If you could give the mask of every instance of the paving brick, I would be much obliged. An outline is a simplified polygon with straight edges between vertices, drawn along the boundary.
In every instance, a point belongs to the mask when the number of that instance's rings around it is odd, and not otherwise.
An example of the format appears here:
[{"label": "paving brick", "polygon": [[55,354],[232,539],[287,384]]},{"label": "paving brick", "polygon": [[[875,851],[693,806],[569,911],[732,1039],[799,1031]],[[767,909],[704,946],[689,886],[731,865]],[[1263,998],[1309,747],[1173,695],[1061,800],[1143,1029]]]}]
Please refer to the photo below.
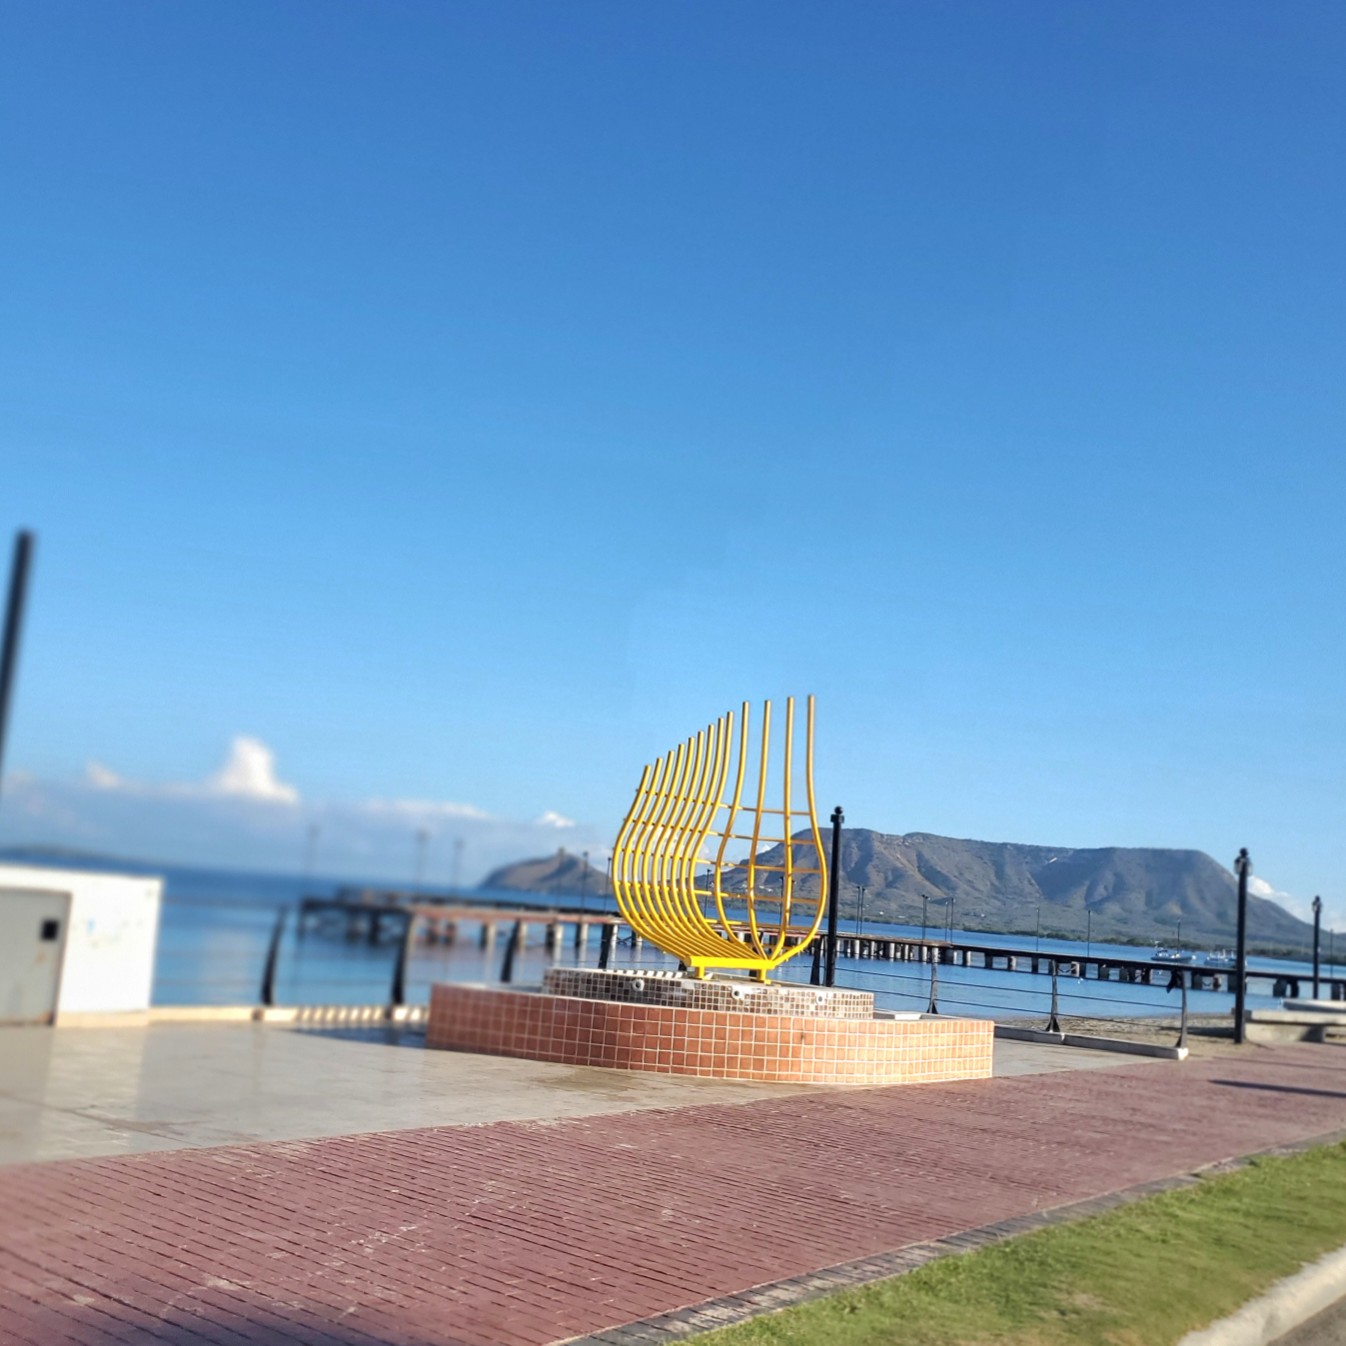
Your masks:
[{"label": "paving brick", "polygon": [[1346,1054],[1335,1048],[1288,1046],[1211,1059],[895,1089],[873,1089],[535,1123],[515,1122],[90,1159],[0,1170],[0,1342],[85,1346],[524,1346],[583,1336],[612,1343],[672,1342],[706,1325],[920,1265],[937,1255],[1113,1206],[1117,1189],[1168,1190],[1247,1152],[1296,1149],[1308,1138],[1346,1130]]}]

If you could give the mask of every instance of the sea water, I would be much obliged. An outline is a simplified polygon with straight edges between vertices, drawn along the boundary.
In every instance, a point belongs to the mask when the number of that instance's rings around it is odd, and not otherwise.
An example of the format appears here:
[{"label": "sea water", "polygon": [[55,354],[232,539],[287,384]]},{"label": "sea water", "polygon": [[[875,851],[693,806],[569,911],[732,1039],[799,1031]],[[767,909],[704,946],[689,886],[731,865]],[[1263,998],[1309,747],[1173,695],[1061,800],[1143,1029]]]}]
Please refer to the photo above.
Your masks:
[{"label": "sea water", "polygon": [[[165,885],[152,995],[154,1005],[254,1005],[259,999],[268,951],[279,919],[284,915],[274,989],[276,1004],[351,1005],[388,1004],[400,942],[345,938],[340,922],[304,933],[298,929],[297,908],[303,896],[332,897],[345,885],[387,889],[388,883],[177,866],[122,865],[100,860],[98,867],[162,876]],[[1045,1022],[1051,1003],[1051,975],[940,964],[935,968],[938,1009],[946,1014]],[[508,927],[502,923],[493,949],[481,949],[478,922],[464,921],[454,944],[417,944],[406,968],[406,999],[424,1004],[434,981],[495,982],[499,977]],[[1062,1015],[1110,1018],[1177,1014],[1181,992],[1165,990],[1169,977],[1159,971],[1152,987],[1058,975],[1058,1006]],[[924,1010],[930,1001],[932,966],[927,964],[838,958],[837,983],[872,991],[880,1007]],[[955,930],[952,938],[1020,954],[1020,966],[1036,952],[1071,960],[1090,958],[1145,959],[1148,948]],[[549,961],[539,924],[514,963],[513,982],[536,985]],[[677,962],[646,942],[637,956],[629,944],[618,948],[616,966],[674,969]],[[472,894],[513,906],[578,906],[577,898],[510,892]],[[1187,1003],[1192,1014],[1229,1014],[1233,999],[1227,991],[1190,991]],[[562,961],[597,964],[599,930],[591,927],[584,948],[573,945],[573,927],[566,927]],[[923,932],[919,926],[865,921],[864,937],[918,939]],[[1309,964],[1254,957],[1249,967],[1305,977]],[[784,980],[808,981],[810,954],[804,952],[781,971]],[[615,909],[611,900],[590,896],[585,904],[596,914]],[[1265,995],[1249,995],[1250,1009],[1280,1003]],[[857,934],[855,922],[841,922],[841,935]],[[1323,978],[1346,975],[1323,964]],[[944,928],[926,927],[926,936],[940,938]],[[1194,967],[1203,971],[1200,953]]]}]

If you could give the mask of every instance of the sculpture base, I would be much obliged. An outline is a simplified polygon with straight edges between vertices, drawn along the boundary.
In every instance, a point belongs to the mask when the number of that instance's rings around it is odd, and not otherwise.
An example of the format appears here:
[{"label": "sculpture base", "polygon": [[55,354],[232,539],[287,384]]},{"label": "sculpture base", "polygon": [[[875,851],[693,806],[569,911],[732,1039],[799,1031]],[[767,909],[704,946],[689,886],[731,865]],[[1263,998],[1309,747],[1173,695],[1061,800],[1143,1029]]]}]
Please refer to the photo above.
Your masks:
[{"label": "sculpture base", "polygon": [[563,1063],[725,1079],[831,1085],[885,1085],[986,1078],[992,1073],[993,1025],[989,1020],[966,1020],[934,1016],[857,1018],[679,1007],[670,1004],[582,998],[538,992],[441,983],[432,987],[426,1046]]},{"label": "sculpture base", "polygon": [[847,988],[830,988],[782,982],[760,983],[742,977],[703,979],[674,973],[569,967],[553,967],[544,972],[542,989],[545,994],[691,1009],[814,1018],[869,1020],[874,1018],[874,994]]}]

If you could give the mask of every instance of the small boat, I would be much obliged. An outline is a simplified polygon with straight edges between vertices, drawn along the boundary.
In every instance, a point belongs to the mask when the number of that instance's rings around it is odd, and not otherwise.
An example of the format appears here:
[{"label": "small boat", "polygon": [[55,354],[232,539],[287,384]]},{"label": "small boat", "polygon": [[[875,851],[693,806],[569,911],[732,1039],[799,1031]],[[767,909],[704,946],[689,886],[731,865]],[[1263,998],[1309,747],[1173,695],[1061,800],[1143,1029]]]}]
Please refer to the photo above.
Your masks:
[{"label": "small boat", "polygon": [[1164,963],[1188,965],[1195,963],[1196,959],[1195,953],[1185,950],[1156,945],[1153,955],[1154,961]]},{"label": "small boat", "polygon": [[1235,954],[1227,950],[1219,950],[1207,954],[1204,960],[1204,966],[1221,969],[1233,969],[1237,964],[1237,959]]}]

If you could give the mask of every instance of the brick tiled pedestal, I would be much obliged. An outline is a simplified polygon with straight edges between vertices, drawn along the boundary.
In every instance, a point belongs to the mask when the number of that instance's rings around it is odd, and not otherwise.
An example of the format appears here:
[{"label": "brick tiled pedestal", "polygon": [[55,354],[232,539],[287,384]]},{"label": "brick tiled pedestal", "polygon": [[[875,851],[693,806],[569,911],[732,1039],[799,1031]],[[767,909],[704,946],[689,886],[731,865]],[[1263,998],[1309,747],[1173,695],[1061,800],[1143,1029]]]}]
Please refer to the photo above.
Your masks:
[{"label": "brick tiled pedestal", "polygon": [[984,1078],[991,1075],[993,1023],[928,1015],[912,1020],[837,1018],[683,1008],[670,1005],[601,1000],[453,984],[433,986],[426,1045],[562,1063],[734,1079],[821,1084],[879,1085]]}]

